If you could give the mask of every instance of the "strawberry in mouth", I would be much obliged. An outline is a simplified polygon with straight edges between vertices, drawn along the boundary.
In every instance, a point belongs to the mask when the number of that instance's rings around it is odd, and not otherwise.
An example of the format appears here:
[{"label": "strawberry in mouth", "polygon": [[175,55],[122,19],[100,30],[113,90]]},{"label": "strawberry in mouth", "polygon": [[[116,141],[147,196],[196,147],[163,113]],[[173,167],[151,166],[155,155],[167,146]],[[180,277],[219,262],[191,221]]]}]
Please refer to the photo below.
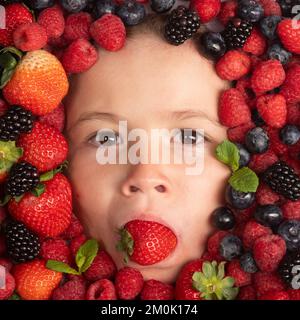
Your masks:
[{"label": "strawberry in mouth", "polygon": [[125,252],[125,261],[127,262],[128,258],[132,261],[141,265],[151,265],[159,262],[167,258],[175,248],[177,244],[177,238],[173,231],[167,227],[157,222],[140,220],[132,220],[125,224],[125,226],[119,230],[120,239],[116,246],[119,251]]}]

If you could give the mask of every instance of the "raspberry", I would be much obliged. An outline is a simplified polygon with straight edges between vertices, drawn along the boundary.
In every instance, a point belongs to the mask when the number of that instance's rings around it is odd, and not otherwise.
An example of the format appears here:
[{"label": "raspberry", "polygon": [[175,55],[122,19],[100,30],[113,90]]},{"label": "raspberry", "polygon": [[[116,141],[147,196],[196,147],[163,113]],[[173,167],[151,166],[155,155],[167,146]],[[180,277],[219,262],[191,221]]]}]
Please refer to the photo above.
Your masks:
[{"label": "raspberry", "polygon": [[292,159],[297,160],[299,160],[300,150],[300,140],[295,144],[290,146],[289,149],[289,155]]},{"label": "raspberry", "polygon": [[236,16],[237,6],[237,1],[235,0],[229,0],[231,1],[222,2],[220,12],[218,16],[218,19],[225,27],[229,21],[230,20]]},{"label": "raspberry", "polygon": [[298,104],[296,103],[292,103],[294,104],[288,104],[287,107],[287,122],[288,124],[299,125],[300,123],[300,108]]},{"label": "raspberry", "polygon": [[284,291],[286,286],[279,276],[276,274],[268,273],[259,271],[253,275],[253,284],[257,294],[259,296],[263,295],[269,292],[282,291]]},{"label": "raspberry", "polygon": [[249,123],[251,120],[251,116],[250,111],[244,99],[242,94],[235,88],[230,89],[226,90],[222,93],[219,104],[219,110],[218,110],[220,122],[225,126],[229,127],[233,127],[238,126],[245,123]]},{"label": "raspberry", "polygon": [[237,89],[242,93],[247,104],[255,98],[255,95],[251,87],[251,83],[250,78],[245,77],[238,80],[235,87]]},{"label": "raspberry", "polygon": [[67,18],[65,22],[65,26],[64,33],[63,35],[66,40],[72,41],[76,40],[80,38],[84,38],[89,41],[90,37],[89,29],[92,23],[92,18],[90,14],[86,12],[80,12],[78,13],[70,14]]},{"label": "raspberry", "polygon": [[278,158],[274,152],[270,150],[267,150],[267,151],[261,154],[256,154],[252,155],[251,159],[248,165],[249,167],[250,168],[257,173],[261,173],[265,171],[268,167],[277,161],[278,161]]},{"label": "raspberry", "polygon": [[39,121],[47,124],[48,125],[56,128],[61,132],[63,131],[65,122],[65,115],[64,106],[61,102],[58,107],[57,107],[51,112],[43,116],[40,116]]},{"label": "raspberry", "polygon": [[52,260],[60,261],[65,263],[70,264],[71,260],[71,255],[70,250],[65,241],[61,239],[47,239],[42,243],[41,248],[40,254],[43,259],[47,260],[51,259]]},{"label": "raspberry", "polygon": [[239,293],[238,295],[237,300],[256,300],[256,293],[254,287],[250,285],[242,287],[239,289]]},{"label": "raspberry", "polygon": [[256,28],[254,28],[251,33],[249,37],[247,39],[243,47],[243,50],[254,55],[259,56],[265,53],[265,51],[267,47],[267,43],[265,38],[261,32]]},{"label": "raspberry", "polygon": [[241,268],[239,260],[234,260],[230,262],[229,262],[227,266],[227,270],[226,275],[234,278],[235,280],[235,286],[239,287],[246,286],[250,284],[251,284],[251,274],[246,272]]},{"label": "raspberry", "polygon": [[71,240],[69,247],[73,257],[75,258],[76,255],[78,250],[80,247],[82,245],[88,240],[86,236],[84,234],[80,234],[82,235],[76,237]]},{"label": "raspberry", "polygon": [[45,28],[37,23],[27,23],[21,25],[17,27],[13,33],[13,39],[15,46],[19,49],[23,51],[31,51],[40,49],[44,47],[47,43],[48,38],[47,35]]},{"label": "raspberry", "polygon": [[125,268],[120,269],[116,275],[115,280],[115,286],[118,297],[123,300],[134,300],[140,293],[143,287],[144,281],[141,272],[136,269],[128,267],[123,267]]},{"label": "raspberry", "polygon": [[10,271],[12,269],[13,265],[13,263],[11,262],[12,261],[6,258],[0,258],[0,266],[6,267],[4,268],[8,271]]},{"label": "raspberry", "polygon": [[283,144],[280,139],[279,136],[279,130],[274,128],[268,127],[267,126],[263,128],[266,130],[266,131],[269,138],[269,150],[272,150],[275,154],[280,156],[288,151],[288,149],[287,145]]},{"label": "raspberry", "polygon": [[84,231],[84,229],[81,223],[78,218],[74,215],[73,214],[71,222],[69,226],[66,231],[62,234],[62,237],[66,239],[72,239],[76,237],[81,235]]},{"label": "raspberry", "polygon": [[117,298],[116,291],[113,283],[109,280],[105,279],[102,279],[97,281],[90,285],[87,291],[86,295],[86,299],[89,300],[116,300]]},{"label": "raspberry", "polygon": [[202,23],[206,23],[210,21],[216,17],[219,13],[221,8],[221,0],[191,0],[190,5],[190,9],[191,9],[197,12],[199,16]]},{"label": "raspberry", "polygon": [[285,161],[289,166],[293,168],[297,175],[300,175],[300,165],[299,160],[290,158],[289,156],[285,154],[286,155],[282,155],[281,160]]},{"label": "raspberry", "polygon": [[260,296],[259,299],[260,300],[290,300],[289,298],[289,294],[287,292],[283,291],[277,291],[275,292],[269,292],[265,294]]},{"label": "raspberry", "polygon": [[245,138],[246,135],[248,131],[255,127],[254,123],[253,122],[249,122],[244,124],[231,128],[228,129],[227,132],[228,139],[233,142],[242,143],[244,142]]},{"label": "raspberry", "polygon": [[286,245],[284,239],[277,235],[267,235],[259,238],[254,242],[253,249],[253,256],[256,263],[260,270],[267,272],[272,272],[276,270],[281,260],[285,254],[286,250]]},{"label": "raspberry", "polygon": [[0,288],[0,300],[5,300],[9,298],[13,293],[15,288],[15,280],[13,276],[8,272],[6,270],[5,275],[5,283],[4,288]]},{"label": "raspberry", "polygon": [[42,10],[38,17],[37,22],[46,29],[47,35],[49,39],[53,38],[57,38],[61,36],[63,34],[65,26],[65,22],[62,10],[58,5],[55,5],[55,6]]},{"label": "raspberry", "polygon": [[289,295],[290,300],[300,300],[300,290],[298,289],[299,290],[293,289],[288,289],[287,292]]},{"label": "raspberry", "polygon": [[280,200],[280,198],[278,194],[273,191],[272,190],[269,186],[262,182],[261,182],[256,192],[256,199],[258,203],[258,204],[262,205],[273,204]]},{"label": "raspberry", "polygon": [[250,249],[251,249],[255,241],[261,237],[266,235],[270,235],[272,234],[272,230],[268,227],[264,226],[260,224],[254,220],[250,220],[246,225],[244,231],[243,237],[242,238],[245,248]]},{"label": "raspberry", "polygon": [[216,71],[219,77],[225,80],[229,80],[230,81],[239,79],[245,75],[250,71],[251,61],[247,54],[241,51],[235,50],[230,50],[225,53],[219,60],[216,65]]},{"label": "raspberry", "polygon": [[223,238],[227,235],[229,235],[229,233],[225,231],[219,231],[210,236],[207,243],[207,248],[208,252],[214,259],[219,261],[224,259],[220,256],[219,250],[220,244]]},{"label": "raspberry", "polygon": [[76,280],[70,280],[72,281],[68,281],[61,286],[57,288],[53,291],[52,298],[52,300],[85,300],[86,288],[84,281]]},{"label": "raspberry", "polygon": [[66,72],[71,73],[78,73],[86,71],[94,65],[98,59],[98,53],[95,47],[86,39],[81,38],[72,42],[65,50],[61,59],[61,62]]},{"label": "raspberry", "polygon": [[144,284],[142,291],[140,296],[141,300],[174,300],[174,289],[172,285],[166,284],[156,280],[150,279],[152,280],[145,281]]},{"label": "raspberry", "polygon": [[264,10],[264,15],[266,16],[275,15],[280,16],[282,15],[281,8],[279,4],[276,0],[258,0],[258,1],[262,6]]},{"label": "raspberry", "polygon": [[281,88],[281,89],[280,93],[285,97],[287,104],[300,102],[300,65],[298,64],[294,64],[289,68],[288,69],[286,74],[286,78]]},{"label": "raspberry", "polygon": [[261,94],[274,89],[281,85],[285,79],[285,72],[281,63],[277,60],[267,60],[260,63],[256,66],[254,70],[251,78],[251,82],[252,88],[257,95]]},{"label": "raspberry", "polygon": [[294,219],[299,219],[300,221],[300,200],[296,201],[291,201],[289,200],[285,202],[281,207],[283,214],[284,218],[289,220]]},{"label": "raspberry", "polygon": [[90,281],[94,281],[106,278],[106,279],[110,279],[113,278],[117,270],[116,266],[110,255],[105,251],[104,250],[100,250],[89,268],[84,274],[85,278]]},{"label": "raspberry", "polygon": [[277,33],[283,46],[289,51],[296,54],[300,54],[300,24],[298,20],[294,19],[284,19],[278,24],[277,29]]},{"label": "raspberry", "polygon": [[90,33],[92,37],[96,42],[99,45],[103,48],[109,51],[118,51],[124,46],[126,38],[126,30],[124,24],[121,19],[117,16],[113,14],[104,14],[104,15],[92,23],[90,29]]}]

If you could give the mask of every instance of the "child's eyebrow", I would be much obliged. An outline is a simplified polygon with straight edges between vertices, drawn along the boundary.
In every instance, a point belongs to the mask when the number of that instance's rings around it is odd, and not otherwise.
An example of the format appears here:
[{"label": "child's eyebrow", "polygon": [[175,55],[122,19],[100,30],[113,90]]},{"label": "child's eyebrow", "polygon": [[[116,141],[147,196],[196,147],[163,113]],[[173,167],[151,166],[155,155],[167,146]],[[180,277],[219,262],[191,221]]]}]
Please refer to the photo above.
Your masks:
[{"label": "child's eyebrow", "polygon": [[204,118],[208,120],[214,124],[218,126],[222,126],[219,121],[220,120],[210,117],[208,114],[201,110],[195,109],[185,109],[187,110],[172,111],[171,113],[171,117],[175,118],[177,120],[183,120],[191,118]]}]

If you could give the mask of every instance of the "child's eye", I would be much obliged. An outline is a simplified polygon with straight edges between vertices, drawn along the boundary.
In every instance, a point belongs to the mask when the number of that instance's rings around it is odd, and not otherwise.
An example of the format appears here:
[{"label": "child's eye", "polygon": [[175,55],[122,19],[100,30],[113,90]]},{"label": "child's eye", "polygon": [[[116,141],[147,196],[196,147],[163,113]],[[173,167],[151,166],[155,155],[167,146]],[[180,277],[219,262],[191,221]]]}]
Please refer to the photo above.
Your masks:
[{"label": "child's eye", "polygon": [[194,129],[188,129],[184,128],[186,129],[180,129],[180,132],[177,133],[174,138],[174,142],[180,143],[183,144],[195,144],[195,145],[200,143],[204,140],[208,141],[208,140],[203,134],[198,131]]},{"label": "child's eye", "polygon": [[112,130],[108,130],[104,131],[105,130],[99,130],[95,135],[95,132],[92,136],[88,138],[88,142],[93,144],[97,146],[110,146],[120,144],[121,139],[117,132],[116,132]]}]

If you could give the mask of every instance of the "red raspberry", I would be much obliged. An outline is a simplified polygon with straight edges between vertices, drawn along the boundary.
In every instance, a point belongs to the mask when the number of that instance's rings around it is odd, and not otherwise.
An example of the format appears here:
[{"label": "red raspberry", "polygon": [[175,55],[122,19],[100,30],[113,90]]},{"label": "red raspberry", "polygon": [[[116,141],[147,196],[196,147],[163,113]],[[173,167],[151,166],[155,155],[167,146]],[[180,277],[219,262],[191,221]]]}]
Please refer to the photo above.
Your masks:
[{"label": "red raspberry", "polygon": [[88,70],[95,64],[98,59],[98,53],[95,47],[86,39],[81,38],[72,42],[64,52],[62,57],[61,62],[64,68],[67,73],[80,73]]},{"label": "red raspberry", "polygon": [[287,200],[281,207],[283,214],[284,218],[289,220],[290,219],[300,219],[300,200],[296,201],[293,201]]},{"label": "red raspberry", "polygon": [[106,279],[110,279],[113,278],[117,270],[116,266],[110,255],[105,251],[104,250],[100,250],[89,268],[84,274],[85,278],[90,281],[94,281],[106,278]]},{"label": "red raspberry", "polygon": [[267,235],[271,235],[273,231],[269,228],[260,224],[254,220],[250,220],[246,225],[244,230],[243,239],[242,237],[243,243],[246,249],[251,249],[255,241],[261,237]]},{"label": "red raspberry", "polygon": [[56,38],[52,38],[48,39],[48,44],[54,48],[54,50],[57,49],[63,49],[67,47],[72,41],[65,39],[64,35],[60,35],[62,36]]},{"label": "red raspberry", "polygon": [[206,23],[210,21],[216,17],[219,13],[221,8],[221,0],[191,0],[190,5],[190,9],[191,9],[197,12],[199,16],[202,23]]},{"label": "red raspberry", "polygon": [[63,34],[65,26],[65,22],[62,9],[57,5],[55,5],[55,6],[47,8],[41,11],[38,17],[38,18],[37,22],[46,29],[47,34],[49,39],[53,38],[57,38],[61,36]]},{"label": "red raspberry", "polygon": [[269,273],[258,271],[253,276],[253,281],[254,287],[258,296],[264,295],[265,294],[269,292],[282,291],[286,290],[285,289],[285,285],[281,278],[276,274]]},{"label": "red raspberry", "polygon": [[104,15],[92,23],[90,29],[90,33],[92,37],[96,42],[99,45],[103,48],[109,51],[118,51],[124,46],[126,38],[126,30],[124,24],[121,19],[117,16],[113,14],[104,14]]},{"label": "red raspberry", "polygon": [[249,108],[246,103],[244,99],[242,94],[235,88],[230,89],[226,90],[222,93],[219,104],[219,110],[218,110],[220,122],[225,126],[229,127],[233,127],[238,126],[245,123],[249,123],[251,120],[251,114]]},{"label": "red raspberry", "polygon": [[239,224],[238,222],[232,232],[235,235],[240,238],[242,238],[244,231],[245,225],[246,227],[246,222],[240,222]]},{"label": "red raspberry", "polygon": [[300,123],[300,108],[298,104],[296,103],[292,103],[294,104],[288,104],[287,107],[287,122],[288,124],[299,125]]},{"label": "red raspberry", "polygon": [[140,296],[141,300],[174,300],[174,289],[172,285],[166,284],[156,280],[150,279],[152,280],[145,281],[144,284],[142,291]]},{"label": "red raspberry", "polygon": [[1,287],[0,290],[0,300],[5,300],[9,298],[13,293],[15,289],[15,280],[13,276],[7,271],[5,273],[5,285],[3,289]]},{"label": "red raspberry", "polygon": [[113,283],[109,280],[105,279],[102,279],[97,281],[90,285],[87,291],[86,295],[86,299],[89,300],[116,300],[117,298],[116,291]]},{"label": "red raspberry", "polygon": [[277,291],[273,292],[269,292],[265,294],[260,296],[259,299],[260,300],[290,300],[289,298],[289,294],[285,291]]},{"label": "red raspberry", "polygon": [[256,192],[256,201],[261,205],[273,204],[280,200],[280,199],[279,195],[272,190],[269,186],[264,183],[261,182]]},{"label": "red raspberry", "polygon": [[245,77],[238,80],[235,87],[237,89],[242,93],[247,104],[255,98],[255,94],[252,89],[251,86],[251,82],[250,78],[246,77]]},{"label": "red raspberry", "polygon": [[288,289],[287,292],[289,294],[290,300],[300,300],[300,290],[298,289],[299,290],[292,289]]},{"label": "red raspberry", "polygon": [[298,64],[293,64],[293,66],[288,69],[286,74],[286,78],[281,88],[281,89],[280,93],[285,97],[287,104],[300,102],[300,65]]},{"label": "red raspberry", "polygon": [[267,272],[272,272],[276,270],[286,251],[286,244],[283,238],[277,235],[266,235],[259,238],[254,242],[253,249],[253,256],[256,263],[260,270]]},{"label": "red raspberry", "polygon": [[61,102],[58,107],[57,107],[51,112],[43,116],[40,116],[39,121],[47,124],[48,125],[56,128],[61,132],[63,131],[65,122],[65,115],[64,106]]},{"label": "red raspberry", "polygon": [[140,293],[143,287],[144,281],[143,277],[141,273],[141,272],[136,269],[129,267],[125,267],[121,269],[120,269],[116,275],[115,280],[115,286],[117,294],[118,297],[123,300],[134,300]]},{"label": "red raspberry", "polygon": [[227,266],[227,268],[226,275],[234,278],[235,280],[235,286],[239,287],[246,286],[251,284],[251,274],[246,272],[241,268],[239,260],[232,260],[234,261],[229,262]]},{"label": "red raspberry", "polygon": [[252,88],[257,95],[259,95],[276,88],[280,86],[284,82],[285,78],[285,72],[281,63],[277,60],[267,60],[260,63],[256,66],[254,70],[251,78],[251,82]]},{"label": "red raspberry", "polygon": [[5,236],[0,234],[0,256],[4,255],[6,252],[6,243]]},{"label": "red raspberry", "polygon": [[290,157],[295,160],[298,160],[299,162],[300,146],[300,142],[299,140],[296,144],[289,146],[289,157]]},{"label": "red raspberry", "polygon": [[278,158],[274,152],[270,150],[267,150],[267,151],[261,154],[256,154],[252,155],[251,159],[248,165],[249,167],[250,168],[257,173],[261,173],[265,171],[268,167],[277,161],[278,161]]},{"label": "red raspberry", "polygon": [[239,293],[237,299],[238,300],[256,300],[256,293],[254,287],[250,285],[246,286],[239,289]]},{"label": "red raspberry", "polygon": [[251,70],[254,70],[263,60],[259,57],[255,55],[251,55],[250,57],[251,61]]},{"label": "red raspberry", "polygon": [[254,55],[259,56],[265,53],[267,47],[267,43],[266,39],[260,31],[256,28],[254,28],[251,33],[249,37],[247,39],[243,47],[243,50]]},{"label": "red raspberry", "polygon": [[293,159],[288,156],[289,155],[286,155],[286,154],[281,157],[281,160],[285,161],[287,164],[295,170],[296,174],[300,175],[300,164],[299,160]]},{"label": "red raspberry", "polygon": [[70,280],[72,281],[68,281],[61,286],[57,288],[53,291],[52,298],[52,300],[85,300],[86,290],[86,286],[84,281],[76,280]]},{"label": "red raspberry", "polygon": [[84,234],[80,234],[82,235],[76,237],[72,239],[69,246],[73,257],[75,258],[78,250],[82,244],[83,245],[88,239],[87,238]]},{"label": "red raspberry", "polygon": [[206,251],[206,253],[205,251],[201,257],[202,260],[205,261],[213,261],[214,259],[212,255]]},{"label": "red raspberry", "polygon": [[300,24],[298,20],[296,19],[284,19],[278,24],[277,29],[277,33],[283,46],[289,51],[296,54],[300,54]]},{"label": "red raspberry", "polygon": [[288,151],[288,146],[282,143],[279,137],[279,130],[277,129],[266,126],[264,126],[265,131],[266,131],[269,138],[269,150],[272,150],[275,154],[280,156]]},{"label": "red raspberry", "polygon": [[64,240],[60,239],[47,239],[42,243],[41,248],[40,254],[43,259],[47,260],[51,259],[52,260],[60,261],[65,263],[70,264],[71,260],[71,253],[69,248]]},{"label": "red raspberry", "polygon": [[220,12],[218,16],[218,19],[225,27],[229,21],[230,20],[236,16],[237,6],[238,5],[236,0],[230,0],[228,1],[222,2]]},{"label": "red raspberry", "polygon": [[6,268],[6,270],[10,272],[13,266],[13,263],[11,262],[12,261],[6,258],[0,258],[0,266],[2,266]]},{"label": "red raspberry", "polygon": [[90,37],[89,29],[92,23],[92,18],[90,14],[86,12],[80,12],[78,13],[70,14],[67,18],[65,22],[65,26],[64,33],[63,35],[66,40],[72,41],[76,40],[79,38],[84,38],[89,41]]},{"label": "red raspberry", "polygon": [[266,16],[275,15],[280,16],[282,15],[281,8],[279,4],[276,0],[258,0],[262,6],[264,10],[264,15]]},{"label": "red raspberry", "polygon": [[208,238],[207,247],[208,252],[214,259],[219,261],[223,260],[219,253],[219,250],[220,244],[222,240],[225,236],[229,234],[229,232],[225,231],[218,231]]},{"label": "red raspberry", "polygon": [[246,133],[251,129],[255,127],[254,123],[250,122],[244,124],[231,128],[228,129],[227,132],[228,139],[233,142],[243,143],[245,139]]},{"label": "red raspberry", "polygon": [[84,229],[81,223],[78,218],[74,215],[73,214],[71,222],[68,228],[62,235],[63,238],[68,239],[72,239],[76,237],[81,235],[84,231]]},{"label": "red raspberry", "polygon": [[240,78],[249,73],[251,65],[251,61],[248,55],[242,51],[234,50],[230,50],[225,53],[219,60],[216,65],[216,71],[219,77],[225,80],[231,81],[240,79]]},{"label": "red raspberry", "polygon": [[239,210],[235,210],[236,222],[238,224],[245,223],[249,221],[252,217],[255,209],[256,209],[256,204],[254,203],[249,207],[245,209]]}]

